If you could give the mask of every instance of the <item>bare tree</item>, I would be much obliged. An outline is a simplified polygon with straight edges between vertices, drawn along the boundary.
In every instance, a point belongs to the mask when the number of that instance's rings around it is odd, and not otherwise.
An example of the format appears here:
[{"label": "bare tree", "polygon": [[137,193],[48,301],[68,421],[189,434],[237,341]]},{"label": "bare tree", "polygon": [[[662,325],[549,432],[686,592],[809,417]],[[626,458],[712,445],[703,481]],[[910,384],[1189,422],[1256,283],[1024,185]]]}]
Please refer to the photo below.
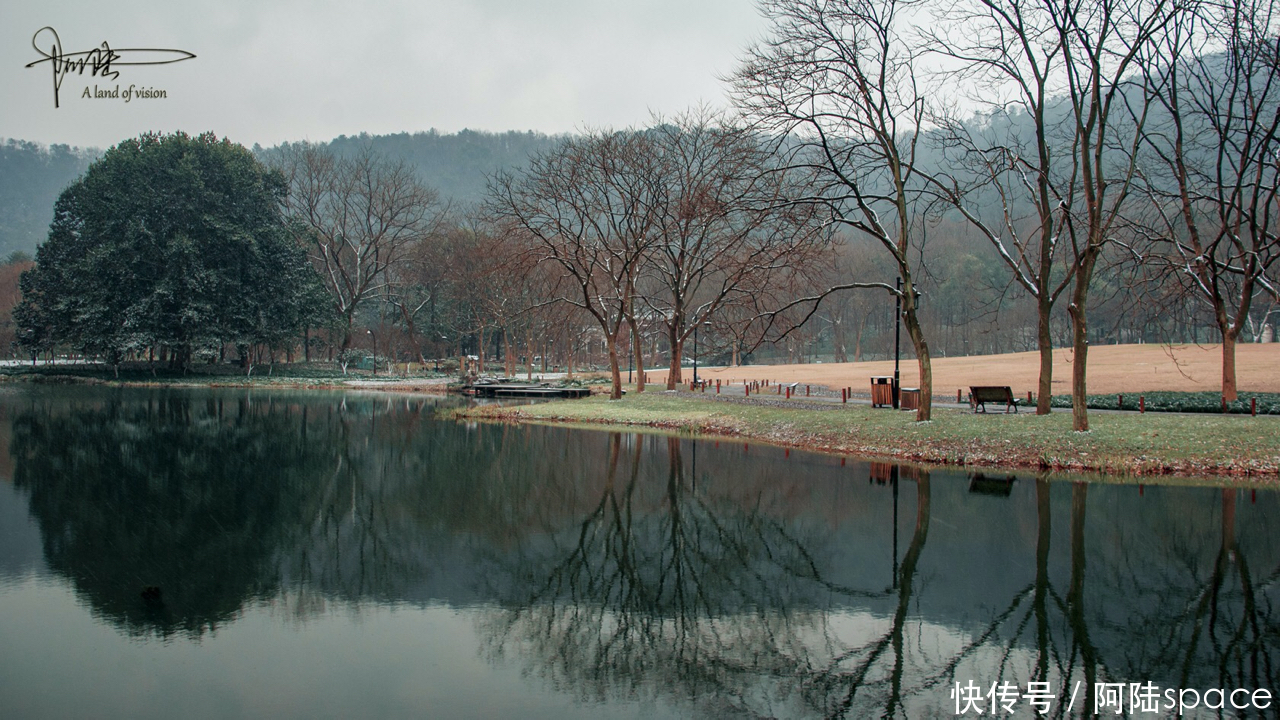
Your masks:
[{"label": "bare tree", "polygon": [[875,242],[893,258],[902,286],[886,282],[852,282],[837,286],[814,298],[815,302],[835,290],[858,287],[878,287],[902,299],[902,320],[913,345],[919,366],[920,392],[919,422],[931,418],[932,379],[929,348],[917,314],[918,299],[915,278],[923,236],[925,184],[916,161],[925,118],[925,100],[916,76],[916,54],[903,35],[915,3],[908,0],[765,0],[761,8],[772,23],[772,36],[749,51],[748,59],[733,77],[734,93],[741,108],[768,130],[784,136],[789,166],[809,169],[814,175],[813,193],[799,200],[822,204],[830,213],[831,221]]},{"label": "bare tree", "polygon": [[700,109],[666,122],[660,120],[647,133],[657,161],[648,166],[653,197],[652,244],[642,271],[653,280],[654,293],[644,293],[643,300],[662,320],[671,348],[666,386],[672,390],[682,381],[681,366],[685,343],[696,329],[709,323],[722,307],[749,286],[775,280],[811,260],[820,246],[820,225],[814,221],[814,204],[786,204],[788,175],[773,166],[773,155],[748,130],[730,125]]},{"label": "bare tree", "polygon": [[1143,67],[1149,93],[1163,111],[1143,136],[1152,162],[1142,175],[1155,226],[1150,252],[1138,256],[1157,277],[1177,277],[1187,291],[1208,305],[1222,340],[1222,397],[1229,402],[1237,399],[1235,348],[1241,331],[1250,324],[1250,308],[1258,295],[1278,293],[1267,273],[1280,265],[1280,235],[1276,234],[1280,195],[1280,39],[1276,37],[1277,3],[1273,0],[1204,5],[1167,26]]},{"label": "bare tree", "polygon": [[408,248],[430,236],[445,215],[436,192],[421,183],[409,165],[377,156],[368,148],[353,156],[339,156],[316,144],[299,143],[283,147],[274,164],[288,176],[290,189],[286,204],[287,212],[331,294],[336,312],[343,321],[343,349],[351,347],[354,316],[362,302],[386,292],[394,277],[390,271],[405,259]]},{"label": "bare tree", "polygon": [[622,397],[621,377],[618,354],[618,341],[634,289],[634,278],[647,251],[652,213],[647,202],[648,173],[641,170],[652,154],[643,135],[630,131],[598,133],[566,140],[554,150],[532,157],[527,168],[512,174],[498,174],[490,187],[490,210],[508,224],[511,231],[527,236],[536,260],[560,268],[562,276],[555,299],[587,312],[604,336],[610,362],[613,400]]},{"label": "bare tree", "polygon": [[1089,431],[1087,408],[1088,308],[1093,277],[1104,248],[1124,230],[1131,219],[1130,197],[1137,174],[1138,150],[1153,98],[1130,80],[1150,54],[1154,36],[1183,12],[1183,6],[1172,0],[1095,0],[1085,3],[1064,3],[1059,0],[1038,0],[1064,57],[1062,90],[1069,104],[1063,130],[1069,140],[1058,156],[1069,166],[1073,197],[1065,223],[1074,275],[1068,311],[1072,321],[1073,355],[1072,399],[1074,431]]},{"label": "bare tree", "polygon": [[[947,76],[977,86],[971,97],[986,113],[967,119],[958,118],[955,111],[938,119],[938,138],[947,151],[949,169],[937,176],[939,196],[961,213],[978,232],[992,244],[1018,284],[1035,300],[1037,315],[1037,346],[1040,356],[1037,414],[1049,414],[1053,373],[1052,310],[1060,296],[1069,288],[1075,267],[1062,262],[1064,214],[1073,204],[1071,176],[1056,172],[1059,158],[1054,125],[1062,118],[1055,108],[1063,99],[1055,94],[1065,72],[1065,52],[1041,0],[972,0],[944,10],[941,22],[922,32],[923,46],[962,64]],[[978,207],[992,208],[996,212],[982,212]]]}]

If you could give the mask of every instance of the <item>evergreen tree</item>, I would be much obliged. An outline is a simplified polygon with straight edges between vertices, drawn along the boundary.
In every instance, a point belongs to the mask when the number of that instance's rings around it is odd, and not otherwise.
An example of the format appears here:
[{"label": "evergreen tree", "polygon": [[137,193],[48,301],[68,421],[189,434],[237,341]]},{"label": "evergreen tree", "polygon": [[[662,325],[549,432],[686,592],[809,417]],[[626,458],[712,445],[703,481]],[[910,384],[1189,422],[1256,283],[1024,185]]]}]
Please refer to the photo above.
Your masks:
[{"label": "evergreen tree", "polygon": [[208,133],[193,137],[180,133],[169,135],[146,134],[113,147],[58,198],[47,241],[37,249],[36,266],[22,277],[23,301],[15,310],[20,342],[34,351],[61,344],[117,363],[129,353],[167,346],[174,365],[185,366],[196,351],[220,349],[224,345],[278,344],[285,338],[298,336],[314,316],[317,279],[301,249],[289,242],[280,210],[287,187],[283,177],[260,164],[246,148]]}]

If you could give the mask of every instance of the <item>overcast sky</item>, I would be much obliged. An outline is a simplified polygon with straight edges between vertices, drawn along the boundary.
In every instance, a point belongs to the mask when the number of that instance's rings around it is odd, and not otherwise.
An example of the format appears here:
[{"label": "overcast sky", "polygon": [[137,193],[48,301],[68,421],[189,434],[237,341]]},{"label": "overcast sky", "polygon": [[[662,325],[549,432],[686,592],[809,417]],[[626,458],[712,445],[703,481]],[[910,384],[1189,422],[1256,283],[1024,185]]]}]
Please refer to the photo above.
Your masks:
[{"label": "overcast sky", "polygon": [[[751,0],[481,0],[462,2],[376,0],[364,3],[237,0],[195,5],[147,0],[63,0],[38,4],[7,0],[0,14],[0,137],[103,148],[146,131],[212,131],[246,145],[304,139],[327,140],[341,134],[476,130],[533,130],[549,133],[644,124],[653,112],[671,114],[700,103],[726,105],[722,76],[732,72],[747,46],[762,35],[766,26]],[[116,79],[93,78],[89,70],[64,76],[55,110],[52,63],[23,67],[42,56],[31,46],[34,34],[46,25],[55,28],[64,54],[90,50],[105,41],[127,61],[123,48],[184,49],[196,58],[166,65],[114,66]],[[103,90],[152,88],[167,93],[164,99],[83,98],[85,88]]]}]

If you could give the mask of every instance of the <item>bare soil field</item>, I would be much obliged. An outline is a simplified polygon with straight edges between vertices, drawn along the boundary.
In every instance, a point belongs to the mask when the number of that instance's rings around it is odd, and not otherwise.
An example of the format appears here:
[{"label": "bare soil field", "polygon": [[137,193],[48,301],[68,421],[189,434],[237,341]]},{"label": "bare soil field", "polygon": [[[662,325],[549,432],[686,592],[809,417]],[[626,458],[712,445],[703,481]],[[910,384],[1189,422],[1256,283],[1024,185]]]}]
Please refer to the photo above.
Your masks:
[{"label": "bare soil field", "polygon": [[[1219,345],[1140,345],[1091,346],[1088,358],[1088,387],[1090,394],[1134,393],[1156,391],[1219,391],[1221,387],[1221,353]],[[1039,355],[1033,352],[933,359],[934,396],[953,399],[955,391],[973,385],[1010,385],[1017,396],[1037,390]],[[893,375],[893,361],[870,362],[831,364],[761,365],[725,368],[699,368],[699,378],[737,383],[745,379],[821,385],[831,388],[852,387],[856,393],[869,393],[869,377]],[[1280,393],[1280,343],[1237,345],[1237,376],[1239,391]],[[1074,352],[1066,349],[1055,351],[1053,394],[1069,394]],[[901,382],[904,387],[918,386],[918,369],[914,358],[901,363]],[[665,382],[666,371],[649,371],[650,382]],[[691,369],[685,367],[684,380],[692,378]]]}]

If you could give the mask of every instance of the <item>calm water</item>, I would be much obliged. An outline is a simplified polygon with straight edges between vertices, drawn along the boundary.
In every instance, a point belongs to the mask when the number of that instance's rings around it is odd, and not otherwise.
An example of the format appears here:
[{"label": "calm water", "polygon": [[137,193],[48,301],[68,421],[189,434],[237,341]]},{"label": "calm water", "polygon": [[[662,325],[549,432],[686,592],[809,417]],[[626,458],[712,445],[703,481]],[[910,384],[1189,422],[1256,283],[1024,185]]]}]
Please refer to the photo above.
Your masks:
[{"label": "calm water", "polygon": [[[743,444],[548,428],[487,426],[435,420],[436,400],[380,395],[11,387],[0,388],[0,718],[461,717],[952,717],[957,684],[988,688],[1048,682],[1049,717],[1092,709],[1100,683],[1152,683],[1159,688],[1279,688],[1280,506],[1275,492],[1206,488],[1146,488],[911,470]],[[1034,716],[1023,697],[1015,715]],[[1186,716],[1236,716],[1192,709]]]}]

